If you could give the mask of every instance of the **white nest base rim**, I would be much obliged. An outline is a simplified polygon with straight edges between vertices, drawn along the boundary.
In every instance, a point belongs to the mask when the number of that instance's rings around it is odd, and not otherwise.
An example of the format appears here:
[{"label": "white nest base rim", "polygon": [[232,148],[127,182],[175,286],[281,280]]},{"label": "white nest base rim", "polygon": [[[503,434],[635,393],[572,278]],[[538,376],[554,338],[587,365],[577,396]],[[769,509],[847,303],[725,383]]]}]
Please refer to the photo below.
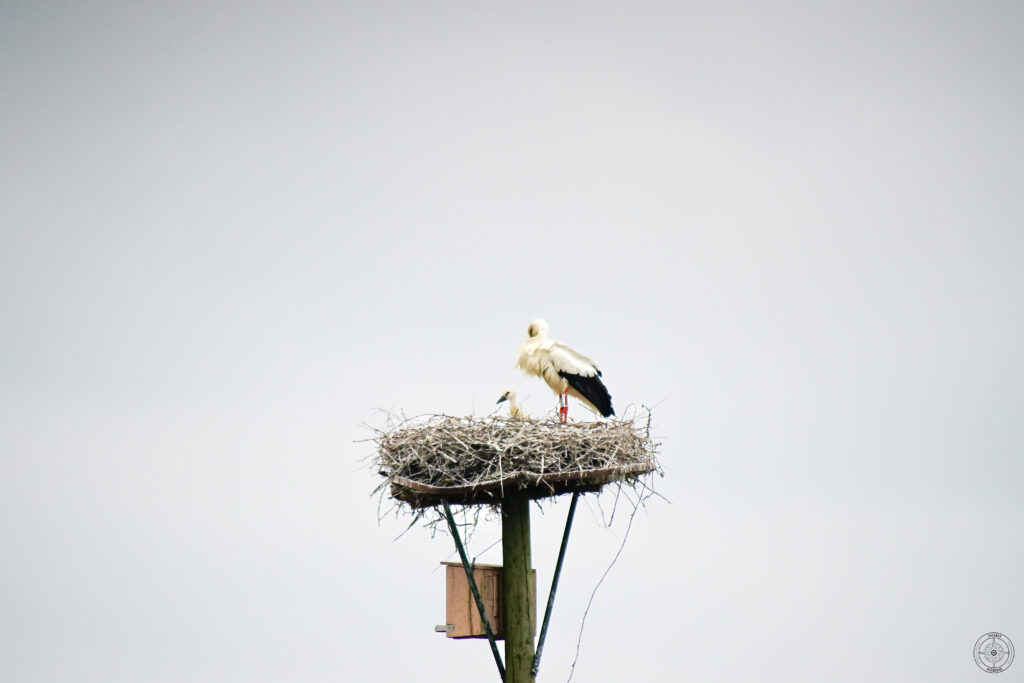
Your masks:
[{"label": "white nest base rim", "polygon": [[507,493],[514,492],[532,499],[552,497],[573,492],[599,492],[604,485],[619,481],[628,481],[656,470],[654,466],[639,463],[633,465],[576,472],[537,474],[526,472],[515,473],[499,480],[460,486],[430,486],[399,476],[391,477],[391,497],[408,504],[413,508],[431,507],[444,503],[465,505],[470,504],[500,504]]}]

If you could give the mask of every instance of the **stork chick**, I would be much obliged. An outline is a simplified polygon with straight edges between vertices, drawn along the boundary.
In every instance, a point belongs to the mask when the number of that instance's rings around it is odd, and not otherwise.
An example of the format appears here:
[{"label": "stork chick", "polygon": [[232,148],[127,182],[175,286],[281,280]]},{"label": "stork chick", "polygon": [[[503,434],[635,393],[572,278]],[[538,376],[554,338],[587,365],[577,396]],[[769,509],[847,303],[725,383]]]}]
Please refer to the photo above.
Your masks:
[{"label": "stork chick", "polygon": [[528,336],[521,345],[516,365],[525,373],[539,377],[559,396],[559,416],[563,424],[567,419],[569,395],[575,397],[589,409],[605,418],[614,415],[609,392],[601,380],[602,373],[592,360],[564,344],[547,339],[548,323],[542,319],[536,319],[528,326]]},{"label": "stork chick", "polygon": [[521,410],[517,400],[517,395],[514,389],[507,389],[498,400],[497,405],[508,400],[509,406],[509,416],[514,419],[522,419],[526,417],[524,413]]}]

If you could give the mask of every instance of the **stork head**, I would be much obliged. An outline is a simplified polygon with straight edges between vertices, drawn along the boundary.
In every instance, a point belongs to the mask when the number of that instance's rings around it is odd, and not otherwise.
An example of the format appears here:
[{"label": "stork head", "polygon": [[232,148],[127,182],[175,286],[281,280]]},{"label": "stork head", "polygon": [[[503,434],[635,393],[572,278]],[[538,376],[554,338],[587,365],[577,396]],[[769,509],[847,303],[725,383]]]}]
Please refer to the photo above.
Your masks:
[{"label": "stork head", "polygon": [[545,320],[538,318],[531,322],[528,328],[528,338],[545,337],[548,331],[548,324]]},{"label": "stork head", "polygon": [[515,403],[517,394],[514,389],[507,389],[498,400],[497,405],[507,400],[514,404]]}]

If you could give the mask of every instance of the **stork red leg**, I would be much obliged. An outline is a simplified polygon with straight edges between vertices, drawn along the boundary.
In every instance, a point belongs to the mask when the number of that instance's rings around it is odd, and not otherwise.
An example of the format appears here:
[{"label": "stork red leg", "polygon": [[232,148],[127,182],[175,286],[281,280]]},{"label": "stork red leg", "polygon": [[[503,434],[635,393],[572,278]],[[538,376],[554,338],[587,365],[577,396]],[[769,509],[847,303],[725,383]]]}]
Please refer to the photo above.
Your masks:
[{"label": "stork red leg", "polygon": [[564,424],[567,422],[568,406],[568,401],[567,388],[560,396],[560,403],[559,410],[560,422]]}]

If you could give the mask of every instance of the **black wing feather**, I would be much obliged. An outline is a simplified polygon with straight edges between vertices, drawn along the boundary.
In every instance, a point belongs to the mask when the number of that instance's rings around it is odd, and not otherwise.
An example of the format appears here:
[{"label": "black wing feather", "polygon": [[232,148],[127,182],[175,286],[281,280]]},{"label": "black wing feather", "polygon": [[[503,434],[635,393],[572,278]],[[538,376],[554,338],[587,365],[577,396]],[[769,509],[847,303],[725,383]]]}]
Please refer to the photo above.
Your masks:
[{"label": "black wing feather", "polygon": [[611,402],[611,397],[607,389],[600,379],[600,370],[596,375],[587,377],[558,370],[559,375],[567,381],[571,387],[577,391],[595,407],[603,417],[609,417],[615,415]]}]

